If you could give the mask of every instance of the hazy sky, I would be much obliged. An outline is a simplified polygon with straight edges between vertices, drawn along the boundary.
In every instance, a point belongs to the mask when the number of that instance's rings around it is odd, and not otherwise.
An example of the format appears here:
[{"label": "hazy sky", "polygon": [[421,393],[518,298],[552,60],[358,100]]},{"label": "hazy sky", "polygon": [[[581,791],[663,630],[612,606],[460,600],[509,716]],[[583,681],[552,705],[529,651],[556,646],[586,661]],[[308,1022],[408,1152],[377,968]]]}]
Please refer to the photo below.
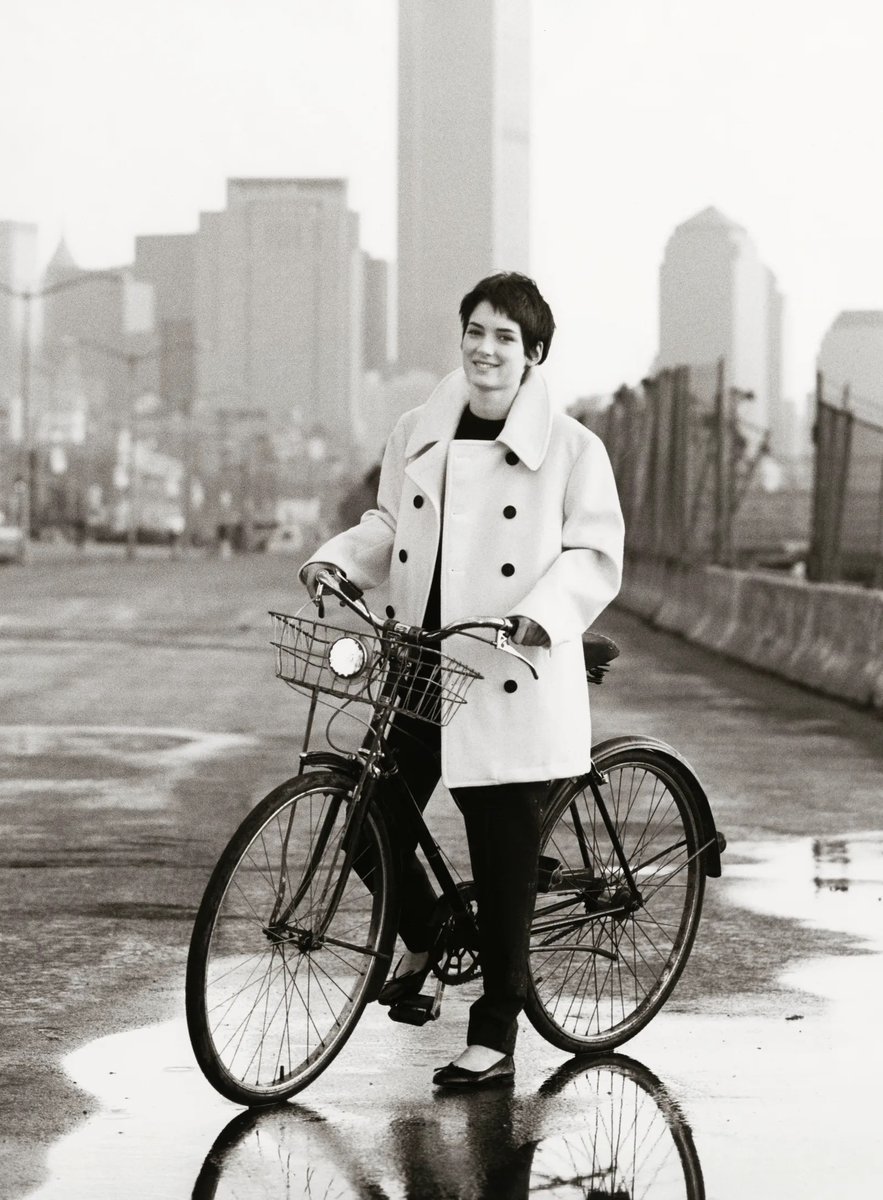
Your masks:
[{"label": "hazy sky", "polygon": [[[533,271],[554,308],[560,329],[546,372],[562,401],[645,375],[656,349],[658,266],[673,227],[711,203],[748,228],[787,297],[786,386],[792,396],[810,390],[818,342],[834,315],[843,308],[883,308],[883,68],[883,2],[863,0],[533,0]],[[44,261],[63,230],[77,261],[92,268],[131,260],[134,234],[194,230],[201,210],[222,208],[226,176],[340,174],[350,179],[350,203],[361,214],[363,246],[378,256],[395,257],[396,0],[0,0],[0,218],[38,221]]]}]

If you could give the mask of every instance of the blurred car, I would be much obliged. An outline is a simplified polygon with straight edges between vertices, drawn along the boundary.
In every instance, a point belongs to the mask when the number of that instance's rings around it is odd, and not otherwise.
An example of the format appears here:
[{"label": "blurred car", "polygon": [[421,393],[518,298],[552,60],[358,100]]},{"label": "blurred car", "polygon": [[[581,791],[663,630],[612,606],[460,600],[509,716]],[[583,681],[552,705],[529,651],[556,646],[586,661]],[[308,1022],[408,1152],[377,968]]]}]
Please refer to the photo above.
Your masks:
[{"label": "blurred car", "polygon": [[0,522],[0,562],[21,562],[24,552],[24,539],[23,532],[20,527]]}]

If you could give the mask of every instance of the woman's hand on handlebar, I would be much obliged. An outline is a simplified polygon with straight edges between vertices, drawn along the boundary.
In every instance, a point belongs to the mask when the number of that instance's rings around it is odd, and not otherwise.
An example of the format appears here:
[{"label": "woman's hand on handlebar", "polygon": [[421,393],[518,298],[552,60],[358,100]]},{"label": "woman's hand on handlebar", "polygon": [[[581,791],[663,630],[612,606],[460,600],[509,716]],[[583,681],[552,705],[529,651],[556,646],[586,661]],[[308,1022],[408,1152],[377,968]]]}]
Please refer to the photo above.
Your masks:
[{"label": "woman's hand on handlebar", "polygon": [[315,601],[319,582],[317,577],[323,571],[339,576],[341,571],[333,564],[327,562],[315,561],[307,564],[302,570],[301,579],[311,599]]},{"label": "woman's hand on handlebar", "polygon": [[551,644],[549,636],[543,627],[526,616],[515,614],[512,618],[518,623],[510,639],[515,644],[532,647],[550,648]]}]

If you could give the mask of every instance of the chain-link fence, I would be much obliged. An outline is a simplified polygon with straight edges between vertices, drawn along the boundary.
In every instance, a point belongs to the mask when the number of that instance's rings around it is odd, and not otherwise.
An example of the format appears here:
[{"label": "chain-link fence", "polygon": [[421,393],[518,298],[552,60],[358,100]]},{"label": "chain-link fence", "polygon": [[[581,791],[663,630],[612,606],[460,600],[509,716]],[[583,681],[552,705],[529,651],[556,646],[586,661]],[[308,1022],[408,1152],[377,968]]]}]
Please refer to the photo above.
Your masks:
[{"label": "chain-link fence", "polygon": [[713,562],[725,565],[781,558],[789,546],[805,554],[808,530],[809,494],[786,490],[765,492],[759,481],[759,468],[768,453],[767,432],[751,423],[751,395],[726,385],[724,364],[667,369],[634,389],[621,387],[606,411],[580,415],[580,419],[602,437],[610,454],[626,519],[627,553],[674,562]]},{"label": "chain-link fence", "polygon": [[808,577],[816,581],[846,581],[883,588],[883,423],[873,419],[873,408],[851,398],[847,387],[836,398],[826,395],[825,381],[821,375],[817,379],[816,419],[814,429],[815,467]]}]

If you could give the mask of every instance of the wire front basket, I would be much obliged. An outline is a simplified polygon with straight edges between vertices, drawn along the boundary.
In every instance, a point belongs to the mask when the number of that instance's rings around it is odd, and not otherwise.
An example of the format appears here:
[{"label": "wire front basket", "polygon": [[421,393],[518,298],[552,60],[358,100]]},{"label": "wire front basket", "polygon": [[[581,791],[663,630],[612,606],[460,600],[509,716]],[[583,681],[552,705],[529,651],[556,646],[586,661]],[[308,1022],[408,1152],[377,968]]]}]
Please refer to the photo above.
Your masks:
[{"label": "wire front basket", "polygon": [[296,690],[310,694],[321,693],[342,699],[367,703],[379,710],[394,709],[431,724],[445,726],[466,699],[466,694],[473,681],[482,677],[478,672],[435,647],[417,644],[394,632],[376,633],[367,629],[357,633],[306,617],[271,612],[273,631],[271,641],[276,653],[276,676]]}]

